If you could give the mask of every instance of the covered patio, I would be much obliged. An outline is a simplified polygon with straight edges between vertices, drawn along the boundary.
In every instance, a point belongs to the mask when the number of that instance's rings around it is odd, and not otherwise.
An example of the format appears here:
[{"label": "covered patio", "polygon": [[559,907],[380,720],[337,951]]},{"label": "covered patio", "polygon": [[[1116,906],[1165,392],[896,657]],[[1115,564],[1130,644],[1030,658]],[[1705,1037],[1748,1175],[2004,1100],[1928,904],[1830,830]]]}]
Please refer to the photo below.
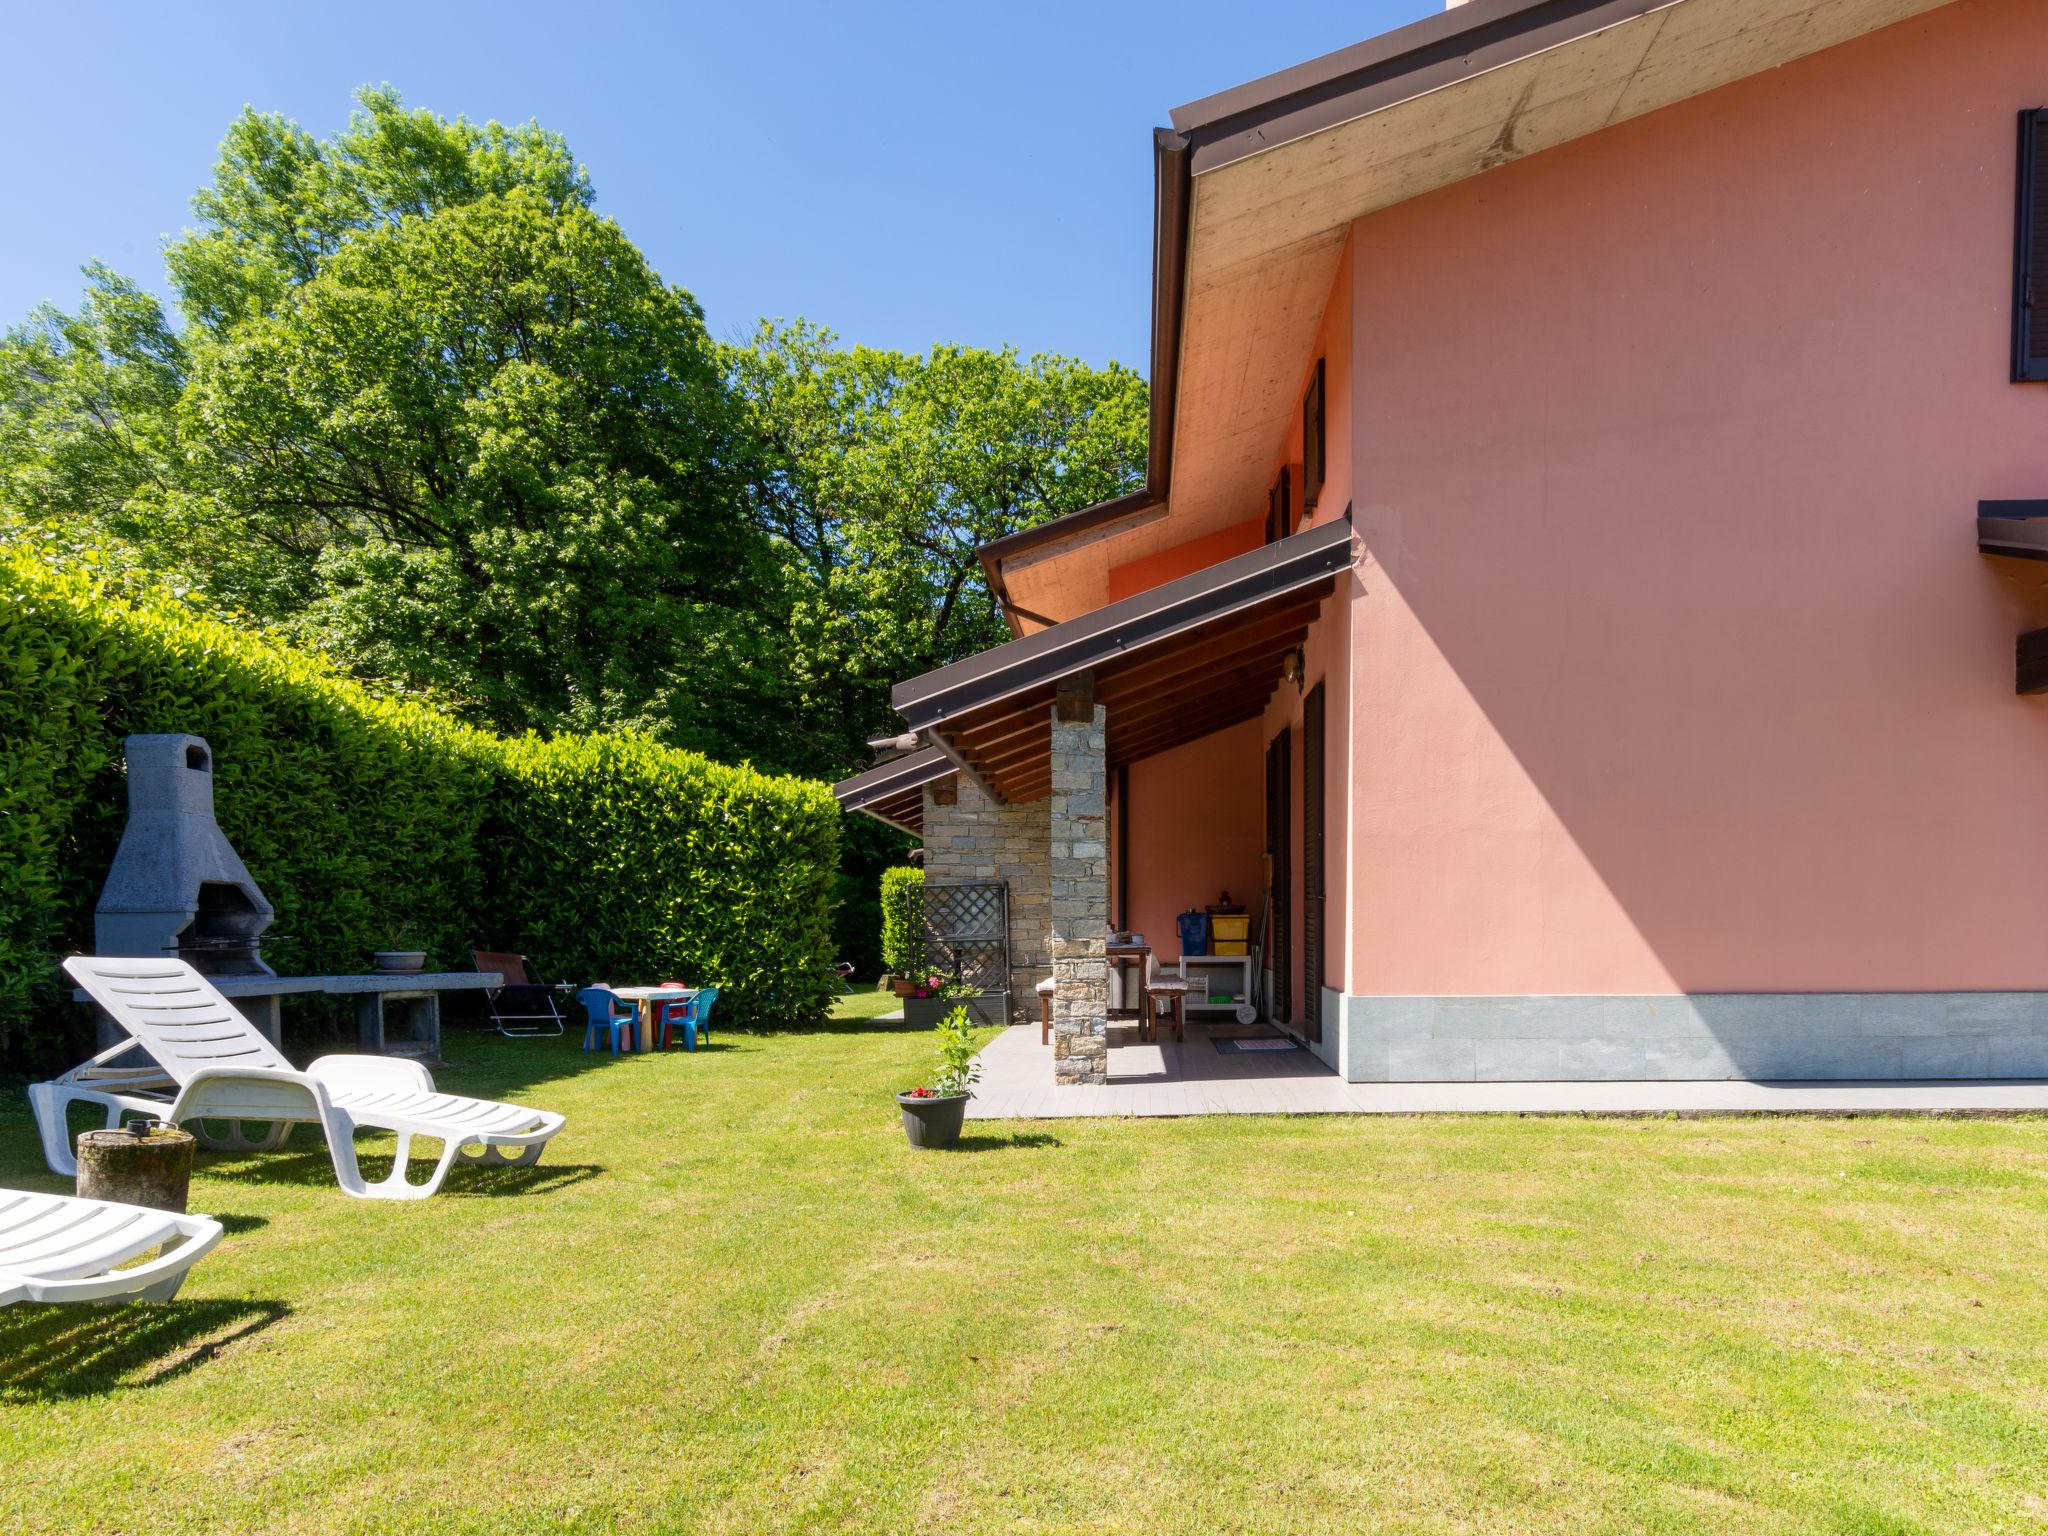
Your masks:
[{"label": "covered patio", "polygon": [[[841,802],[923,835],[928,886],[1000,879],[1009,890],[1012,1022],[1038,1015],[1037,985],[1050,976],[1053,1039],[1048,1051],[1030,1030],[1041,1084],[1109,1086],[1119,1077],[1152,1072],[1177,1045],[1139,1043],[1134,1028],[1112,1028],[1113,992],[1106,943],[1112,932],[1140,931],[1162,968],[1181,956],[1173,913],[1219,895],[1215,863],[1200,856],[1215,842],[1219,818],[1230,822],[1229,884],[1256,921],[1269,875],[1260,860],[1272,780],[1261,786],[1262,721],[1282,679],[1302,680],[1302,648],[1352,551],[1350,524],[1342,518],[1273,542],[901,684],[892,699],[921,748],[836,786]],[[1170,774],[1154,767],[1134,803],[1132,770],[1205,743]],[[1258,960],[1247,955],[1249,997],[1260,996]],[[1235,1063],[1254,1076],[1263,1071],[1253,1052]]]}]

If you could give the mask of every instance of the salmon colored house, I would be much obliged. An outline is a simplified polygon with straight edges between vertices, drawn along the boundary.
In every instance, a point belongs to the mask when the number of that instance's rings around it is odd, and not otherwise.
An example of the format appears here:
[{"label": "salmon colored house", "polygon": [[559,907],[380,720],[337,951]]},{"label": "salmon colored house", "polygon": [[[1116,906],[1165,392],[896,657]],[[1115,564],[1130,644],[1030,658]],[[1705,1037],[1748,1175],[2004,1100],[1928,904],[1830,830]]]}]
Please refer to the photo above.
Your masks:
[{"label": "salmon colored house", "polygon": [[2048,306],[2048,150],[2035,153],[2035,111],[2048,102],[2048,5],[2036,0],[1481,0],[1178,110],[1159,134],[1148,488],[988,545],[982,560],[1017,639],[895,690],[918,748],[838,786],[843,801],[924,833],[929,880],[1007,883],[1014,1013],[1037,1020],[1036,982],[1054,979],[1051,1070],[1063,1081],[1100,1081],[1107,1063],[1105,933],[1135,929],[1171,963],[1177,914],[1232,892],[1262,934],[1260,1008],[1352,1081],[2048,1077],[2048,705],[2048,495],[2048,320],[2034,328],[2036,263]]}]

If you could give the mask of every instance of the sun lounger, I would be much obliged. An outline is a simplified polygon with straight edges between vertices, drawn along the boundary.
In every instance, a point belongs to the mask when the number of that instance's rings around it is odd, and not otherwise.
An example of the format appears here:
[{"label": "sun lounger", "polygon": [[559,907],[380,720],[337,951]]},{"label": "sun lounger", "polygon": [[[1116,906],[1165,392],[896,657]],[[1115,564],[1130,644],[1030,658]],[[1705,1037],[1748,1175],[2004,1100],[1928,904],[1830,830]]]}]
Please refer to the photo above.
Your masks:
[{"label": "sun lounger", "polygon": [[[272,1125],[272,1135],[245,1145],[267,1150],[281,1145],[293,1124],[320,1126],[342,1190],[362,1198],[413,1199],[433,1195],[455,1162],[530,1165],[565,1122],[560,1114],[438,1092],[424,1066],[401,1059],[364,1055],[328,1055],[300,1072],[191,965],[175,960],[73,957],[63,967],[132,1038],[57,1079],[29,1087],[48,1166],[59,1175],[76,1172],[66,1112],[74,1101],[105,1107],[107,1126],[117,1125],[126,1109],[179,1123],[211,1120]],[[352,1138],[358,1129],[388,1130],[399,1138],[394,1166],[387,1178],[369,1184],[358,1169]],[[406,1181],[412,1139],[417,1136],[439,1139],[444,1148],[430,1178],[421,1185]],[[148,1058],[145,1064],[118,1064],[139,1049]]]},{"label": "sun lounger", "polygon": [[[168,1301],[175,1295],[190,1268],[221,1239],[223,1228],[211,1218],[69,1196],[0,1189],[0,1306],[22,1301],[46,1303]],[[132,1268],[116,1267],[160,1247],[165,1251]]]}]

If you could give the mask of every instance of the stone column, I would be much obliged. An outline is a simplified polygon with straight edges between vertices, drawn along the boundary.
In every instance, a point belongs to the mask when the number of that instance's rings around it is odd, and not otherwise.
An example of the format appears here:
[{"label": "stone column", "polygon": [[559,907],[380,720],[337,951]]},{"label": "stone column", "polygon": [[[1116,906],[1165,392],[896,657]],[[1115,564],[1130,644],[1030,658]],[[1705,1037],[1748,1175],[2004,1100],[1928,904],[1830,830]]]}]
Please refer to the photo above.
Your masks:
[{"label": "stone column", "polygon": [[1052,707],[1049,818],[1049,861],[1052,931],[1054,1065],[1056,1083],[1106,1083],[1108,982],[1105,951],[1109,914],[1109,879],[1106,794],[1106,711],[1094,702],[1091,674],[1061,681]]}]

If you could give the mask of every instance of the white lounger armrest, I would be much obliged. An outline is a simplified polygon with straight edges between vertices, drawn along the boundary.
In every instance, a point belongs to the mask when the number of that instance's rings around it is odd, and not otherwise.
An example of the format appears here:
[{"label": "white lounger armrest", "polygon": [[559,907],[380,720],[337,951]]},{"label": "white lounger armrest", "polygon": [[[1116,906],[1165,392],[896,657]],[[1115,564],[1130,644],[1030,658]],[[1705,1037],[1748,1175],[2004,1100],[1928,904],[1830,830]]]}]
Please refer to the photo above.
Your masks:
[{"label": "white lounger armrest", "polygon": [[[0,1305],[21,1301],[56,1303],[171,1299],[188,1270],[220,1241],[224,1228],[212,1218],[105,1201],[0,1189]],[[176,1244],[131,1268],[116,1267],[169,1243]]]},{"label": "white lounger armrest", "polygon": [[[20,1283],[26,1300],[49,1304],[75,1303],[117,1299],[169,1300],[185,1273],[219,1242],[225,1231],[219,1222],[204,1216],[179,1216],[172,1225],[185,1241],[141,1264],[80,1278],[46,1279],[0,1274],[0,1292]],[[147,1294],[164,1287],[155,1297]]]}]

